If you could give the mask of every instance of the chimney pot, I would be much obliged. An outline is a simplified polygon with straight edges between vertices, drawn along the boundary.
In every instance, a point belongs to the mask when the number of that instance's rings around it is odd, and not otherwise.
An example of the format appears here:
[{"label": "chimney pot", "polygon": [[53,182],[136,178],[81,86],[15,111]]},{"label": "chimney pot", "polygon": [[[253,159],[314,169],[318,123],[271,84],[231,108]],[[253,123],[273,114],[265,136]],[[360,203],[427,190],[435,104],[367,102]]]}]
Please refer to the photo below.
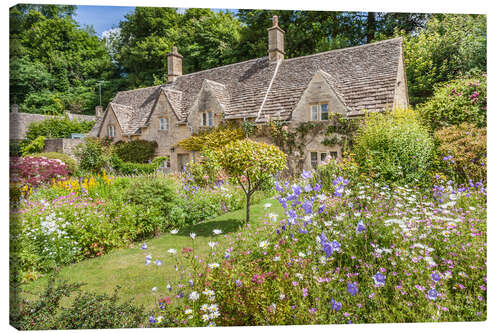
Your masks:
[{"label": "chimney pot", "polygon": [[168,82],[174,82],[176,78],[182,75],[182,55],[178,53],[178,50],[176,46],[172,46],[172,52],[167,55],[168,78]]}]

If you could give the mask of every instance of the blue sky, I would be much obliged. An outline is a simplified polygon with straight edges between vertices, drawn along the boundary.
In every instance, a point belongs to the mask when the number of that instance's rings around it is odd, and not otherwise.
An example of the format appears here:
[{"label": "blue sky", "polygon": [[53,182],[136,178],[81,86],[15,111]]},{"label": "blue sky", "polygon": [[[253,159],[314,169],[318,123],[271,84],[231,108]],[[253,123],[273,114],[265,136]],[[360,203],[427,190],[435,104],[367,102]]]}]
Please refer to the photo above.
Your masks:
[{"label": "blue sky", "polygon": [[[101,36],[102,32],[118,27],[119,23],[123,19],[125,15],[133,11],[136,7],[114,6],[86,6],[78,5],[74,19],[83,27],[86,25],[93,26],[98,36]],[[211,9],[217,12],[223,9]]]}]

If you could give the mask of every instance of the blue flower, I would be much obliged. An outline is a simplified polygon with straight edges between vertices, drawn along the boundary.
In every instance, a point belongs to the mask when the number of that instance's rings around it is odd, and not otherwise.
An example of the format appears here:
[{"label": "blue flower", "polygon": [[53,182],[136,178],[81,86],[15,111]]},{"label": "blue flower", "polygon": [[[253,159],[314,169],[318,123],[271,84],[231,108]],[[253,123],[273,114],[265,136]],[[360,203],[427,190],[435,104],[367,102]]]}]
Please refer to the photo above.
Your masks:
[{"label": "blue flower", "polygon": [[194,283],[192,279],[191,279],[188,281],[191,288],[193,288]]},{"label": "blue flower", "polygon": [[311,172],[309,171],[303,170],[302,174],[302,178],[304,179],[308,179],[311,178]]},{"label": "blue flower", "polygon": [[364,224],[362,220],[361,219],[358,223],[356,230],[356,232],[361,233],[361,232],[366,230],[366,226]]},{"label": "blue flower", "polygon": [[351,294],[353,296],[357,294],[358,293],[358,289],[356,285],[352,283],[348,283],[347,286],[347,292]]},{"label": "blue flower", "polygon": [[276,191],[281,192],[283,191],[283,186],[282,188],[277,180],[275,183],[275,185]]},{"label": "blue flower", "polygon": [[333,251],[339,252],[340,250],[341,244],[338,242],[334,240],[333,240],[331,244],[333,249]]},{"label": "blue flower", "polygon": [[438,294],[436,290],[435,289],[431,289],[429,290],[427,295],[429,299],[434,301],[435,300],[437,299]]},{"label": "blue flower", "polygon": [[304,191],[307,192],[311,192],[313,189],[310,184],[306,184],[305,188],[304,186]]},{"label": "blue flower", "polygon": [[435,272],[431,274],[431,277],[434,282],[438,282],[441,278],[440,274]]},{"label": "blue flower", "polygon": [[318,210],[318,214],[322,214],[326,207],[325,205],[320,205],[319,209]]},{"label": "blue flower", "polygon": [[297,218],[297,214],[296,214],[295,210],[291,209],[289,210],[288,211],[288,217],[292,218],[293,219]]},{"label": "blue flower", "polygon": [[377,287],[380,286],[384,286],[385,284],[386,276],[383,274],[379,272],[372,277],[375,283],[376,288]]},{"label": "blue flower", "polygon": [[241,281],[238,279],[235,281],[235,284],[239,287],[243,286],[242,285]]},{"label": "blue flower", "polygon": [[160,260],[156,260],[155,263],[157,266],[161,266],[163,262]]},{"label": "blue flower", "polygon": [[294,184],[293,186],[292,184],[292,189],[295,195],[297,195],[297,196],[301,194],[302,192],[302,187]]},{"label": "blue flower", "polygon": [[326,258],[329,258],[333,253],[333,249],[332,244],[328,242],[324,242],[323,245],[323,250],[325,253]]},{"label": "blue flower", "polygon": [[335,312],[339,311],[342,307],[342,304],[340,302],[336,302],[332,297],[331,302],[331,309],[335,311]]},{"label": "blue flower", "polygon": [[321,191],[321,184],[317,183],[314,187],[314,191],[318,192]]},{"label": "blue flower", "polygon": [[301,206],[304,211],[305,214],[311,214],[312,212],[313,207],[311,202],[310,201],[306,201],[301,205],[303,206]]},{"label": "blue flower", "polygon": [[156,321],[154,317],[154,316],[151,315],[149,318],[149,323],[151,324],[156,323]]},{"label": "blue flower", "polygon": [[146,243],[143,243],[141,247],[142,251],[143,250],[147,249],[147,247]]}]

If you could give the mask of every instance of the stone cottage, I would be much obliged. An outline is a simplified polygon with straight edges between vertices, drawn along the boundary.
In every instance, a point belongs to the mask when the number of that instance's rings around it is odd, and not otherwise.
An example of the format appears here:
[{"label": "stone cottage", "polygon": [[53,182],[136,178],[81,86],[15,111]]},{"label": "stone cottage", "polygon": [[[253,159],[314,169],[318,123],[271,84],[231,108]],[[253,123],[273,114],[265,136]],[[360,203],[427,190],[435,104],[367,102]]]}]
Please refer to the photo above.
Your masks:
[{"label": "stone cottage", "polygon": [[[222,122],[233,119],[252,121],[258,124],[274,119],[285,120],[290,128],[306,121],[325,122],[331,113],[339,113],[347,117],[357,117],[366,112],[375,112],[396,107],[407,107],[409,103],[403,55],[402,39],[397,38],[360,46],[334,50],[285,60],[284,31],[278,26],[278,20],[275,15],[272,26],[268,30],[268,56],[189,74],[182,75],[182,57],[175,46],[168,56],[168,84],[119,92],[108,106],[89,134],[98,137],[109,137],[116,141],[138,139],[153,140],[158,143],[157,156],[169,156],[169,171],[180,171],[189,160],[197,157],[197,153],[191,153],[178,146],[178,142],[201,129],[218,126]],[[304,168],[311,168],[328,155],[340,157],[342,146],[332,147],[321,144],[323,137],[319,136],[311,139],[305,147],[303,162]]]}]

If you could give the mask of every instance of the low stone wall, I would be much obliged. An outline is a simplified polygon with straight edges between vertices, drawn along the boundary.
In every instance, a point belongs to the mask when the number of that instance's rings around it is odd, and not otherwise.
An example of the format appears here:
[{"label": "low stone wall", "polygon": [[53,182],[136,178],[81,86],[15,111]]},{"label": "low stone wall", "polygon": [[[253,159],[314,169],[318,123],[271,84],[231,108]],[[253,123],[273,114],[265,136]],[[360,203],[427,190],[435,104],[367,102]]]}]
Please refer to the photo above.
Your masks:
[{"label": "low stone wall", "polygon": [[75,157],[73,150],[75,146],[83,142],[82,139],[59,138],[54,138],[52,139],[45,139],[45,145],[44,152],[58,152],[66,154],[72,156],[74,159]]}]

